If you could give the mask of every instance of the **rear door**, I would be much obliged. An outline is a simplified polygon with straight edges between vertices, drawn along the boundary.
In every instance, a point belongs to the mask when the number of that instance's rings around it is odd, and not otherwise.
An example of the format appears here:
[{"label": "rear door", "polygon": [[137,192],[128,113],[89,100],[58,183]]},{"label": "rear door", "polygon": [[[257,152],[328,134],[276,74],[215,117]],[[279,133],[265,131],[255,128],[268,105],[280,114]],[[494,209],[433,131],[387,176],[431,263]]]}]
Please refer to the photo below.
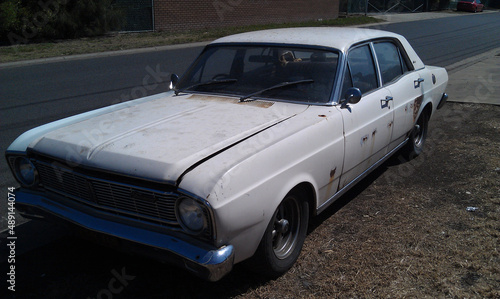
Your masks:
[{"label": "rear door", "polygon": [[394,123],[391,141],[388,150],[390,151],[406,139],[408,132],[410,132],[416,121],[417,114],[422,103],[423,98],[422,93],[423,80],[417,71],[410,69],[411,66],[402,47],[397,43],[390,40],[380,41],[372,43],[379,68],[382,85],[390,91],[392,98],[392,102],[394,114]]}]

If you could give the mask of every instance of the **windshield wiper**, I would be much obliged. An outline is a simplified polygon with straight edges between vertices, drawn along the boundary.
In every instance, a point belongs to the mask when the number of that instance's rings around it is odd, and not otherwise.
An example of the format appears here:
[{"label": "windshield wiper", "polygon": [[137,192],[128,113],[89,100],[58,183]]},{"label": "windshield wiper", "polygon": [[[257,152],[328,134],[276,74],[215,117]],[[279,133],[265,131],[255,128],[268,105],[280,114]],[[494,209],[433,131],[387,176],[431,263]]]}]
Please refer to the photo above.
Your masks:
[{"label": "windshield wiper", "polygon": [[214,80],[198,83],[187,87],[179,90],[175,90],[175,95],[177,95],[181,92],[183,92],[190,89],[201,86],[211,85],[227,83],[233,83],[239,81],[236,79],[225,79],[223,80]]},{"label": "windshield wiper", "polygon": [[304,80],[290,81],[282,82],[273,86],[263,89],[245,96],[243,96],[238,100],[241,102],[247,102],[249,101],[244,101],[249,98],[263,93],[271,90],[278,89],[294,85],[306,83],[312,83],[315,81],[311,79],[306,79]]}]

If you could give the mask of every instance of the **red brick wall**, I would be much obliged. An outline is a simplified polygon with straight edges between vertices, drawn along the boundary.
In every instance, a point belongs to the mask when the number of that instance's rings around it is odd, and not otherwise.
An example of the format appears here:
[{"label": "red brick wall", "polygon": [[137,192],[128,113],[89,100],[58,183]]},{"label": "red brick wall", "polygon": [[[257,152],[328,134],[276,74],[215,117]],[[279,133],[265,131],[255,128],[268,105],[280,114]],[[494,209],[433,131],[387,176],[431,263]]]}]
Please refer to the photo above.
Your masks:
[{"label": "red brick wall", "polygon": [[193,29],[197,30],[202,29],[232,26],[240,26],[256,24],[277,23],[294,22],[319,19],[333,19],[338,17],[339,5],[339,0],[154,0],[154,22],[156,31],[185,31]]}]

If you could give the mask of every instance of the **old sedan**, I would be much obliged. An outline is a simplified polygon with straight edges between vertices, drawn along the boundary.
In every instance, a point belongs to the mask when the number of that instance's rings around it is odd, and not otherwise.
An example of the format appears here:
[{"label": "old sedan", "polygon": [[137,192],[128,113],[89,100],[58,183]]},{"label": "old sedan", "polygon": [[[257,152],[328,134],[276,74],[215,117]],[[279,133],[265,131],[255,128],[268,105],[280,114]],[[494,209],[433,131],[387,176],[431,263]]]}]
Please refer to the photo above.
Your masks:
[{"label": "old sedan", "polygon": [[399,35],[378,30],[337,28],[290,28],[239,34],[219,39],[209,44],[181,78],[172,75],[172,91],[103,108],[57,121],[31,130],[18,137],[7,150],[6,158],[21,187],[16,190],[16,207],[27,217],[50,217],[84,230],[95,238],[129,251],[136,251],[177,264],[208,280],[216,281],[229,272],[235,264],[251,258],[250,266],[272,278],[286,272],[297,260],[305,239],[309,218],[321,212],[376,167],[397,151],[409,156],[421,154],[426,137],[429,119],[446,101],[447,72],[442,68],[425,66],[405,38]]}]

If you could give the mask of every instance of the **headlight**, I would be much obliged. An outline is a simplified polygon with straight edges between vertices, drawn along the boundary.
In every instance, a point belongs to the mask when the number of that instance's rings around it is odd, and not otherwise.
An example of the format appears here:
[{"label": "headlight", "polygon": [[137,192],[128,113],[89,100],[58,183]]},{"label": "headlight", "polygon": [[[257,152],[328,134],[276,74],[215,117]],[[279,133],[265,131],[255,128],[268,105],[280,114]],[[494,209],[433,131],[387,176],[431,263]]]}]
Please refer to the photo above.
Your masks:
[{"label": "headlight", "polygon": [[28,187],[32,187],[38,183],[38,173],[34,165],[28,158],[24,157],[17,157],[14,162],[14,171],[17,178],[21,184]]},{"label": "headlight", "polygon": [[190,198],[182,197],[177,202],[176,212],[178,220],[184,229],[191,233],[195,233],[196,234],[202,232],[206,225],[206,220],[205,215],[203,209],[198,202]]}]

